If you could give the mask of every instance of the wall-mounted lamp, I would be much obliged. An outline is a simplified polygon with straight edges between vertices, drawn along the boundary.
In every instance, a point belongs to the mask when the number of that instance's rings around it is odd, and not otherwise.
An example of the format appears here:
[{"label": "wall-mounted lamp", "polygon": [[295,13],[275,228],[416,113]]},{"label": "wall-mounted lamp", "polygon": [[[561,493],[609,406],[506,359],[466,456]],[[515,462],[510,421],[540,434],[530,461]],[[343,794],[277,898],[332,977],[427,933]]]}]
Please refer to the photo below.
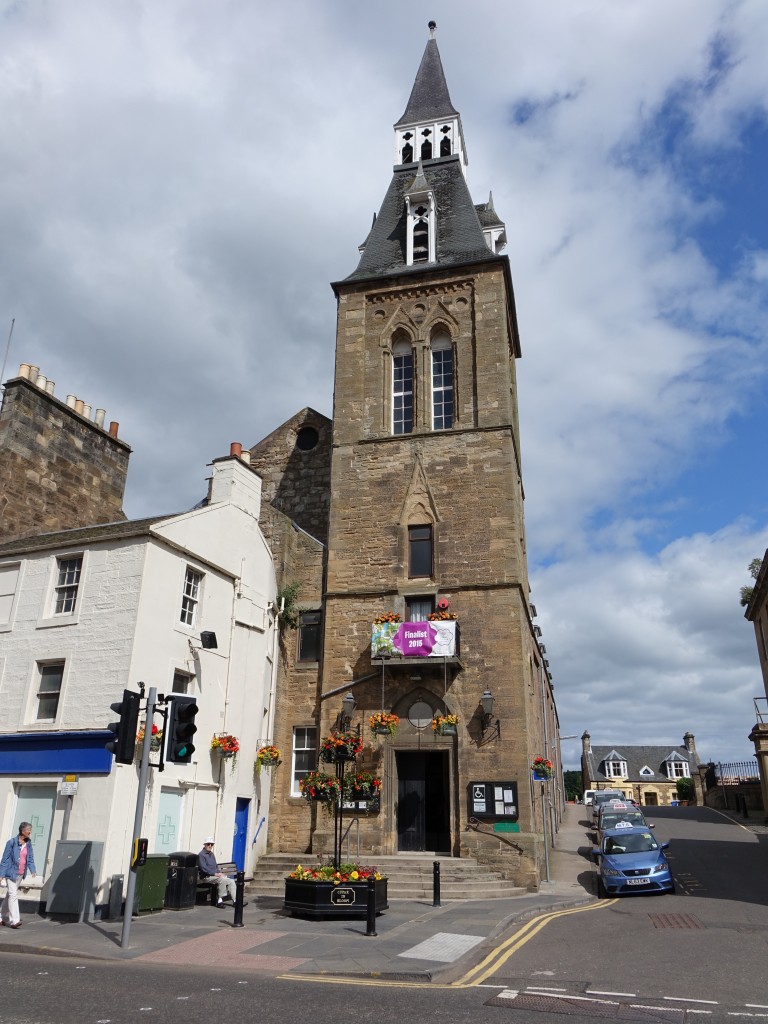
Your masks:
[{"label": "wall-mounted lamp", "polygon": [[351,723],[351,718],[356,706],[356,701],[354,695],[349,691],[342,700],[342,705],[339,717],[339,723],[341,731],[345,732],[349,731]]},{"label": "wall-mounted lamp", "polygon": [[202,649],[209,650],[219,649],[215,632],[209,631],[202,631],[200,637],[201,647],[195,647],[191,638],[188,640],[191,653],[194,657],[195,651]]},{"label": "wall-mounted lamp", "polygon": [[[500,739],[500,720],[497,718],[494,724],[493,720],[494,698],[490,690],[486,687],[481,697],[481,704],[483,713],[481,721],[481,729],[484,740],[486,732],[490,729],[494,729],[496,734]],[[490,735],[488,739],[493,738]]]}]

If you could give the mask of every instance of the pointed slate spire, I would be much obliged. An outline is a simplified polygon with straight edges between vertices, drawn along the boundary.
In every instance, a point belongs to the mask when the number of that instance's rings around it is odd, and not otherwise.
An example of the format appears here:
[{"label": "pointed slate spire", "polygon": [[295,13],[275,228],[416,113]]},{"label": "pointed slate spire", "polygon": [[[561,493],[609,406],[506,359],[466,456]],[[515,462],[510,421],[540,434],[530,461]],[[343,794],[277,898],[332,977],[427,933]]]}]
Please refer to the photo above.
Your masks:
[{"label": "pointed slate spire", "polygon": [[411,194],[425,192],[430,188],[426,178],[423,165],[423,161],[419,160],[416,177],[415,177],[407,191],[407,194]]},{"label": "pointed slate spire", "polygon": [[439,120],[459,115],[451,101],[434,33],[436,22],[429,22],[431,37],[427,43],[405,112],[394,127],[429,120]]}]

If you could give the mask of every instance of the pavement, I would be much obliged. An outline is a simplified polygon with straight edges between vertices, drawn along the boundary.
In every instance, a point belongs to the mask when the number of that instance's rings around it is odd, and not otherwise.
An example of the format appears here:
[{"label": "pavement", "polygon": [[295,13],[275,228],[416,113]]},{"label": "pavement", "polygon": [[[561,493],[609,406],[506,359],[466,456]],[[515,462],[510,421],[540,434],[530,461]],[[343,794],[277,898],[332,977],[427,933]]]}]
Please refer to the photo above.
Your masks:
[{"label": "pavement", "polygon": [[121,948],[122,920],[65,923],[25,913],[20,930],[0,929],[0,952],[28,953],[114,961],[132,961],[163,965],[243,968],[271,974],[334,975],[420,981],[450,978],[469,968],[520,923],[545,912],[574,907],[594,901],[593,865],[586,833],[587,810],[581,805],[568,804],[549,856],[549,881],[543,881],[538,892],[494,900],[444,901],[439,908],[424,900],[389,900],[389,909],[376,918],[376,936],[366,936],[366,919],[308,919],[293,917],[282,909],[281,899],[257,897],[243,909],[243,927],[233,927],[234,909],[199,906],[184,911],[164,911],[132,918],[127,949]]}]

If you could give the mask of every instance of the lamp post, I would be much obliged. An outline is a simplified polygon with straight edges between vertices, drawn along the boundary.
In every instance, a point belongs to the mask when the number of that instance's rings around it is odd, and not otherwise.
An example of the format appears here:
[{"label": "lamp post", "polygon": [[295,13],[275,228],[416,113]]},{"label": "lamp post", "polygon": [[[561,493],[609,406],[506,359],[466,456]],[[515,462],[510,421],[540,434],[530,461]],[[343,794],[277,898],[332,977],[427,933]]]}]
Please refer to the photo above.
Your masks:
[{"label": "lamp post", "polygon": [[[335,763],[336,773],[336,778],[339,784],[339,790],[334,809],[334,870],[339,871],[341,860],[341,849],[343,837],[343,812],[344,790],[344,779],[346,764],[346,758],[337,758]],[[351,718],[356,706],[356,700],[352,693],[348,692],[343,699],[339,719],[342,734],[348,732],[351,726]]]}]

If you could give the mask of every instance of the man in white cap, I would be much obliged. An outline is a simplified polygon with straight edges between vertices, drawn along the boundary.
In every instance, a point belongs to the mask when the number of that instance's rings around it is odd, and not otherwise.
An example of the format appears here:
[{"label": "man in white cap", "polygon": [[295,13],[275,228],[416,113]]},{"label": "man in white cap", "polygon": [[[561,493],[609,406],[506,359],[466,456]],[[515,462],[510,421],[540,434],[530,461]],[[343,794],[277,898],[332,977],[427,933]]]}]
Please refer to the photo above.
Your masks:
[{"label": "man in white cap", "polygon": [[212,836],[204,840],[203,847],[198,856],[199,875],[201,880],[209,880],[217,884],[217,906],[223,906],[225,901],[234,904],[236,893],[235,881],[219,871],[218,865],[213,850],[215,840]]}]

